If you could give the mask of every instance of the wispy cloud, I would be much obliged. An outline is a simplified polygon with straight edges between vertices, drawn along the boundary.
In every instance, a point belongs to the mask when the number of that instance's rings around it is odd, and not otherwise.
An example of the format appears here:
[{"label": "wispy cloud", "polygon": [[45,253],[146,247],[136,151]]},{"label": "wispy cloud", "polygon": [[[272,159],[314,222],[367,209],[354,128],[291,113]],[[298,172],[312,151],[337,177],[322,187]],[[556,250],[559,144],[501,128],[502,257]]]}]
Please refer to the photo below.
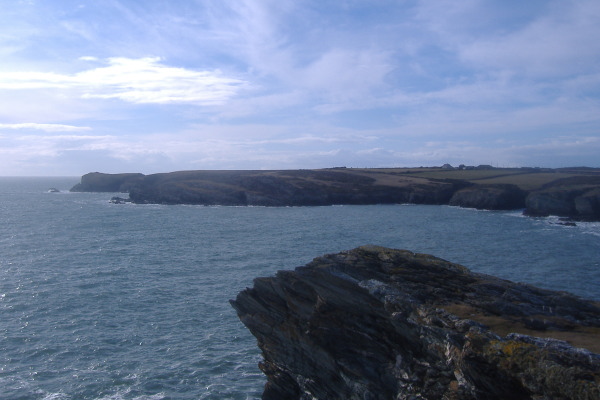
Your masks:
[{"label": "wispy cloud", "polygon": [[83,98],[118,99],[133,103],[190,103],[200,105],[215,105],[222,104],[237,94],[246,84],[244,80],[226,76],[218,70],[202,71],[164,65],[158,56],[140,59],[118,58],[111,58],[107,60],[108,65],[76,73],[71,75],[45,72],[0,72],[0,89],[17,90],[45,89],[64,90],[75,90]]},{"label": "wispy cloud", "polygon": [[19,130],[23,129],[40,130],[47,132],[71,132],[88,131],[92,129],[89,127],[58,124],[29,123],[4,124],[0,123],[0,130],[4,129]]},{"label": "wispy cloud", "polygon": [[459,46],[459,56],[465,61],[478,67],[497,69],[507,69],[534,79],[543,79],[570,76],[574,74],[594,72],[593,64],[599,61],[600,43],[596,38],[600,36],[600,7],[596,1],[577,1],[550,2],[544,12],[519,29],[487,35],[481,38]]},{"label": "wispy cloud", "polygon": [[101,2],[81,2],[70,8],[50,2],[12,2],[0,16],[0,167],[10,164],[7,154],[35,165],[37,157],[55,165],[76,165],[76,173],[105,168],[152,171],[197,168],[273,168],[282,167],[430,165],[446,163],[497,163],[511,165],[553,165],[567,153],[573,162],[597,165],[598,142],[588,139],[599,136],[600,118],[600,3],[596,0],[533,0],[516,4],[500,0],[428,1],[347,1],[209,0],[181,2],[108,0]]}]

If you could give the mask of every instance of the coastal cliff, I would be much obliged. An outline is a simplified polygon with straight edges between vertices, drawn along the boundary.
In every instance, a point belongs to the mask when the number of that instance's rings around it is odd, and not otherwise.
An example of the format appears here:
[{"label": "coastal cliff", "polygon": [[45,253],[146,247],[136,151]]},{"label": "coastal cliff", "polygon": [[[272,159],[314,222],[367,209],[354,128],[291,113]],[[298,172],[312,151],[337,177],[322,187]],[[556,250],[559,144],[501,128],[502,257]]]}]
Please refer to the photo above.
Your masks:
[{"label": "coastal cliff", "polygon": [[453,194],[448,205],[490,210],[511,210],[523,208],[525,204],[526,192],[515,185],[507,184],[499,184],[495,185],[475,185],[460,190]]},{"label": "coastal cliff", "polygon": [[600,220],[600,176],[582,177],[576,176],[551,182],[543,186],[540,190],[533,192],[527,196],[525,214],[532,216],[542,216],[555,215],[580,220],[596,221]]},{"label": "coastal cliff", "polygon": [[587,168],[565,169],[544,169],[530,168],[508,169],[488,167],[484,169],[460,170],[437,168],[371,169],[338,168],[311,170],[234,171],[182,171],[149,175],[137,174],[104,174],[96,172],[84,175],[71,191],[112,192],[128,192],[131,201],[135,203],[249,206],[318,206],[344,204],[391,204],[402,203],[448,205],[490,210],[512,210],[525,209],[525,214],[533,216],[557,215],[575,220],[600,221],[600,170]]},{"label": "coastal cliff", "polygon": [[266,400],[307,399],[367,399],[371,400],[406,399],[600,399],[600,326],[600,305],[566,293],[551,291],[472,272],[462,266],[428,255],[373,246],[364,246],[350,251],[323,256],[293,271],[280,271],[272,278],[256,278],[253,287],[243,291],[231,302],[241,320],[256,337],[264,359],[259,366],[268,378],[262,398]]},{"label": "coastal cliff", "polygon": [[102,174],[94,173],[83,175],[81,184],[75,186],[71,191],[122,191],[105,189],[126,187],[132,201],[136,203],[180,204],[255,206],[312,206],[342,204],[389,204],[398,203],[447,204],[454,192],[465,185],[465,182],[436,180],[407,175],[400,175],[370,170],[325,169],[321,170],[232,171],[181,171],[169,173],[148,175],[118,174]]},{"label": "coastal cliff", "polygon": [[76,184],[70,191],[75,192],[119,192],[123,193],[128,192],[131,188],[145,177],[142,173],[105,174],[98,172],[94,172],[83,175],[80,183]]}]

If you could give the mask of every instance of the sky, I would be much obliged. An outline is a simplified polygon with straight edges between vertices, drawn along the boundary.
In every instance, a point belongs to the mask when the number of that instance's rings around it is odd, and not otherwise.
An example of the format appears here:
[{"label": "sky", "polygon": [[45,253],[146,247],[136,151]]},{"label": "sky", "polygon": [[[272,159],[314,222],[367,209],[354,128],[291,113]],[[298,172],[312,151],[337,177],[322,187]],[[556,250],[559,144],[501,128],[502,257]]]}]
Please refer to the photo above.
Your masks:
[{"label": "sky", "polygon": [[600,167],[600,2],[596,0],[421,0],[0,0],[0,176],[77,176],[93,171],[154,173],[181,170],[220,169],[283,169],[345,167],[414,167],[446,164],[558,167],[579,166]]}]

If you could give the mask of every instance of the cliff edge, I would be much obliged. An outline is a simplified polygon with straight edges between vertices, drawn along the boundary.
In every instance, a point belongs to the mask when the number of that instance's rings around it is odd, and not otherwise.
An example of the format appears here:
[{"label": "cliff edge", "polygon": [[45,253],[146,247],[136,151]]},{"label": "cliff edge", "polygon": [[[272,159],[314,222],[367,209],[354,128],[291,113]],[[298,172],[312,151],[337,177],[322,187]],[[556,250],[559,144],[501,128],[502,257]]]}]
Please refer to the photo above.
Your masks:
[{"label": "cliff edge", "polygon": [[563,292],[555,292],[472,272],[462,266],[428,255],[373,246],[365,246],[349,251],[320,257],[293,271],[280,271],[274,277],[255,279],[253,287],[242,291],[232,303],[241,320],[256,337],[264,358],[259,366],[268,378],[262,399],[371,399],[600,399],[600,339],[600,305]]}]

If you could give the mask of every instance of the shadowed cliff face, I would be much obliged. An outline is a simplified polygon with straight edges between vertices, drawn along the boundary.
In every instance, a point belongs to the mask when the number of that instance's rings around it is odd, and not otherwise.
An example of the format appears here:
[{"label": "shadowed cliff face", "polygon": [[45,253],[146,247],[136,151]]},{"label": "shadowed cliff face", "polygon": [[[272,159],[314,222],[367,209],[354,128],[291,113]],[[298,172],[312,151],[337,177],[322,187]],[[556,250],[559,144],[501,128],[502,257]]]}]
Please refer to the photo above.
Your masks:
[{"label": "shadowed cliff face", "polygon": [[532,216],[543,216],[554,215],[572,218],[578,220],[586,220],[595,221],[600,220],[600,176],[593,176],[591,177],[575,177],[564,179],[549,183],[539,190],[531,193],[526,200],[526,214]]},{"label": "shadowed cliff face", "polygon": [[462,189],[456,192],[450,200],[449,205],[490,210],[511,210],[524,208],[525,202],[526,192],[522,190],[515,185],[504,184],[502,185],[478,185]]},{"label": "shadowed cliff face", "polygon": [[342,253],[323,256],[296,270],[279,272],[275,277],[255,279],[254,287],[240,293],[232,303],[241,320],[256,337],[265,359],[259,366],[269,379],[262,399],[579,399],[600,399],[600,356],[590,351],[600,352],[600,306],[563,292],[554,292],[471,272],[464,267],[431,256],[372,246],[366,246]]}]

